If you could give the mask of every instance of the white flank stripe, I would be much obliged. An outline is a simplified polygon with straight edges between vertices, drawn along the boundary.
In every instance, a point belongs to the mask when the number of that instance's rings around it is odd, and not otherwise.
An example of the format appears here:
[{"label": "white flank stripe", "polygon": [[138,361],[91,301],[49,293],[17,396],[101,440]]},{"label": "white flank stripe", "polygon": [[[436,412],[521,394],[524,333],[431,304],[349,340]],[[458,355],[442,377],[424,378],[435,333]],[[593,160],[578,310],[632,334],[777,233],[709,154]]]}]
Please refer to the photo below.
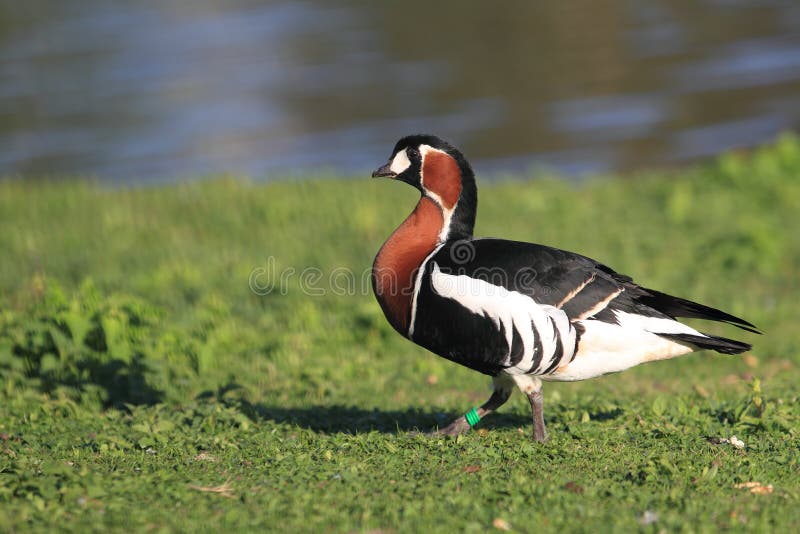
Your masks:
[{"label": "white flank stripe", "polygon": [[528,373],[534,360],[535,336],[539,334],[542,347],[541,363],[536,371],[549,367],[552,362],[557,343],[556,335],[561,338],[563,349],[561,360],[568,361],[572,356],[575,347],[576,333],[564,312],[552,306],[538,304],[532,298],[515,291],[464,275],[453,275],[442,273],[438,264],[434,263],[431,278],[432,287],[437,294],[455,301],[472,313],[489,318],[497,329],[503,328],[509,352],[503,364],[510,365],[510,360],[514,329],[519,333],[523,346],[523,356],[519,363],[505,371],[510,374]]}]

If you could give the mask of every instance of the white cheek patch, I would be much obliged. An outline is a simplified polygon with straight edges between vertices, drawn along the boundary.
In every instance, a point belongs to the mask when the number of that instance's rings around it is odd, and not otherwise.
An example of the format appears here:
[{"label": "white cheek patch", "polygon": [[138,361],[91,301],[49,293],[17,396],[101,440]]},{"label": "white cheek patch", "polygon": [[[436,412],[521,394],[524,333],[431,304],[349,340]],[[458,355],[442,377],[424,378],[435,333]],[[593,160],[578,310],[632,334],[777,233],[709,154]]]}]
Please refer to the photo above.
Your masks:
[{"label": "white cheek patch", "polygon": [[411,163],[404,149],[396,154],[391,163],[389,167],[390,171],[398,175],[400,174],[410,167]]}]

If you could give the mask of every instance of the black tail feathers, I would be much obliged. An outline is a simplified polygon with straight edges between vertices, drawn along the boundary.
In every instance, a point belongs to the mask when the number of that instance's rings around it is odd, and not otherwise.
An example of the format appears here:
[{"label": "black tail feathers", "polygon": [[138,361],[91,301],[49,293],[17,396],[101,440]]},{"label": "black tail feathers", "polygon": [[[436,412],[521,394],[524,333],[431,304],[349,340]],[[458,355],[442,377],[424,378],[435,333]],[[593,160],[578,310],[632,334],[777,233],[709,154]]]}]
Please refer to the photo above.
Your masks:
[{"label": "black tail feathers", "polygon": [[699,349],[706,349],[715,351],[724,354],[739,354],[750,350],[752,345],[723,337],[707,335],[708,336],[701,336],[689,334],[666,334],[658,333],[659,336],[670,339],[677,342],[690,345]]},{"label": "black tail feathers", "polygon": [[[672,317],[699,318],[727,323],[752,333],[761,334],[755,325],[745,320],[717,309],[650,289],[643,289],[647,294],[638,297],[640,302]],[[728,342],[732,341],[724,338],[717,338]],[[745,346],[745,344],[733,341],[738,345]]]}]

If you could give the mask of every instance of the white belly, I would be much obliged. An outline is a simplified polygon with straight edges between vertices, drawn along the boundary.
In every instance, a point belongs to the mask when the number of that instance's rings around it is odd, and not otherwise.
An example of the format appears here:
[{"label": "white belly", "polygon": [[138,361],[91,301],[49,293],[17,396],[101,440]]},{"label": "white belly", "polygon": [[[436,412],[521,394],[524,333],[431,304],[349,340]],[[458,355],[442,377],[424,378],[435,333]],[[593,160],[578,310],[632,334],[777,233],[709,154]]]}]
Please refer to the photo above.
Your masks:
[{"label": "white belly", "polygon": [[[616,325],[594,320],[579,321],[585,330],[580,339],[577,353],[572,362],[559,368],[551,374],[539,378],[551,381],[578,381],[624,370],[642,363],[676,357],[695,351],[692,347],[669,340],[648,331],[635,324]],[[685,325],[679,325],[695,332]]]}]

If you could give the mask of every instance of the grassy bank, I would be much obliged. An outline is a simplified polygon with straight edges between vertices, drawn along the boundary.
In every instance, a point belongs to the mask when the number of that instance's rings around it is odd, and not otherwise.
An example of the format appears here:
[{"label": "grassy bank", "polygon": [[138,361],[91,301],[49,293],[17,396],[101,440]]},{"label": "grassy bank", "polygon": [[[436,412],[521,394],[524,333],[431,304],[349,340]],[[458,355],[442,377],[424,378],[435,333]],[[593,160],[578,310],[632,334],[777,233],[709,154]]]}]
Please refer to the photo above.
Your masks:
[{"label": "grassy bank", "polygon": [[[787,530],[800,521],[800,408],[798,404],[800,261],[800,140],[787,138],[749,155],[729,154],[712,163],[688,169],[590,181],[579,186],[542,178],[481,185],[477,233],[545,243],[593,256],[647,285],[722,308],[762,326],[767,335],[757,336],[714,325],[706,330],[755,343],[753,354],[734,358],[704,353],[578,384],[545,384],[545,416],[551,439],[544,445],[531,442],[527,401],[517,394],[499,414],[480,423],[478,431],[454,440],[411,437],[409,430],[433,428],[486,399],[489,379],[444,361],[403,340],[389,328],[363,279],[381,242],[412,208],[417,194],[406,185],[362,178],[263,184],[231,179],[128,190],[111,189],[75,180],[47,183],[13,180],[0,185],[0,530],[147,531],[285,530],[388,531],[512,529],[516,531],[679,530]],[[720,440],[735,434],[746,444],[742,450]]]}]

